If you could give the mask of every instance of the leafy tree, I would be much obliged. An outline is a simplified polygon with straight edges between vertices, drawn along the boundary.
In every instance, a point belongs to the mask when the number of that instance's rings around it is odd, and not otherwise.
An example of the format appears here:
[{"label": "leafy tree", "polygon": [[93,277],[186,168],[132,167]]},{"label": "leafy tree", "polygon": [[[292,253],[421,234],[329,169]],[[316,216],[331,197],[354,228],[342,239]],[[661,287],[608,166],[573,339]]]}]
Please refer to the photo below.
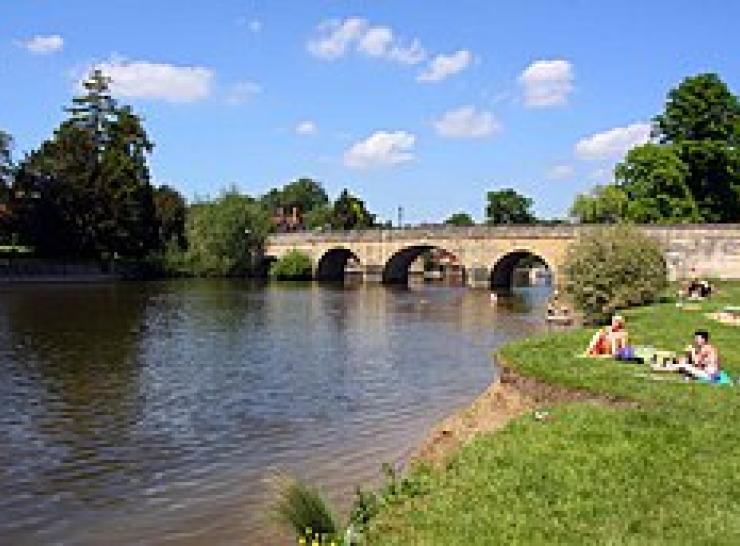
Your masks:
[{"label": "leafy tree", "polygon": [[497,191],[488,191],[487,198],[488,203],[485,210],[488,225],[505,224],[528,224],[535,223],[536,219],[531,210],[533,199],[518,194],[515,190],[510,188]]},{"label": "leafy tree", "polygon": [[154,190],[153,197],[155,211],[156,221],[158,228],[158,237],[160,248],[166,248],[173,240],[179,249],[185,249],[187,243],[185,237],[186,205],[185,200],[178,191],[166,185],[162,185]]},{"label": "leafy tree", "polygon": [[720,141],[686,141],[677,145],[679,156],[688,169],[686,184],[690,191],[704,220],[708,222],[740,222],[740,148]]},{"label": "leafy tree", "polygon": [[678,155],[688,169],[686,183],[705,221],[718,222],[732,222],[740,220],[740,151],[738,147],[740,140],[740,100],[715,73],[708,73],[686,78],[678,87],[670,90],[664,112],[655,118],[655,134],[661,143],[674,146]]},{"label": "leafy tree", "polygon": [[213,201],[197,203],[191,206],[188,212],[186,230],[188,243],[187,260],[191,273],[200,276],[239,276],[249,274],[253,272],[262,253],[265,239],[270,229],[270,218],[264,208],[252,198],[241,194],[232,188]]},{"label": "leafy tree", "polygon": [[301,251],[295,249],[288,252],[271,264],[269,273],[271,277],[280,280],[307,280],[311,278],[312,272],[312,265],[310,257]]},{"label": "leafy tree", "polygon": [[313,208],[305,214],[304,219],[305,224],[308,229],[316,229],[323,228],[327,226],[331,226],[332,222],[333,208],[329,205],[322,205]]},{"label": "leafy tree", "polygon": [[348,190],[344,189],[334,203],[332,214],[332,227],[336,229],[344,230],[361,229],[371,227],[375,224],[375,215],[370,213],[367,209],[364,201],[350,194]]},{"label": "leafy tree", "polygon": [[686,141],[712,140],[725,142],[729,145],[737,145],[740,134],[740,102],[723,81],[715,73],[705,73],[684,79],[679,86],[670,91],[664,112],[655,117],[655,132],[662,143],[678,143]]},{"label": "leafy tree", "polygon": [[613,184],[602,186],[596,186],[590,194],[581,194],[576,197],[570,210],[570,214],[578,219],[580,223],[594,224],[615,223],[619,222],[624,216],[627,205],[627,195],[621,187]]},{"label": "leafy tree", "polygon": [[457,226],[471,226],[475,225],[475,223],[471,216],[467,213],[463,212],[458,212],[450,215],[444,222],[445,224]]},{"label": "leafy tree", "polygon": [[146,157],[153,149],[139,118],[127,107],[119,107],[108,92],[109,80],[97,69],[84,84],[87,93],[73,99],[69,119],[63,122],[51,138],[21,162],[15,182],[22,201],[13,205],[20,212],[23,234],[42,254],[100,258],[116,256],[142,258],[158,245],[153,197]]},{"label": "leafy tree", "polygon": [[302,213],[305,214],[317,208],[329,205],[329,199],[326,192],[320,183],[308,178],[300,178],[279,189],[273,189],[265,195],[262,199],[266,206],[271,209],[281,207],[287,211],[295,207]]},{"label": "leafy tree", "polygon": [[583,311],[586,319],[592,321],[604,321],[618,309],[654,302],[667,284],[667,272],[661,249],[655,241],[633,227],[626,225],[594,228],[583,234],[569,248],[564,267],[565,281],[565,292],[578,308]]},{"label": "leafy tree", "polygon": [[623,214],[628,220],[639,223],[672,223],[695,222],[701,219],[696,203],[687,185],[688,167],[679,159],[672,146],[663,146],[649,143],[630,150],[624,161],[615,167],[615,178],[628,199]]}]

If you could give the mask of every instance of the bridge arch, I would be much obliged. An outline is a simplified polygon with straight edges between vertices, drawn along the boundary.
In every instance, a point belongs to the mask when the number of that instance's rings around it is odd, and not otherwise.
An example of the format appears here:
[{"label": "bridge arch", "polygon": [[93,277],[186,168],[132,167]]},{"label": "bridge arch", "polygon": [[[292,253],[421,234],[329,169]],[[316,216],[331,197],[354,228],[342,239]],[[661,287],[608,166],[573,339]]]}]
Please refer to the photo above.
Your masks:
[{"label": "bridge arch", "polygon": [[519,249],[508,252],[498,259],[491,269],[490,278],[490,282],[491,288],[498,289],[510,289],[514,284],[514,276],[516,268],[523,261],[529,260],[540,263],[548,270],[551,283],[555,273],[553,266],[543,257],[538,253],[534,251],[523,249]]},{"label": "bridge arch", "polygon": [[455,255],[444,248],[439,246],[426,244],[419,244],[402,248],[391,255],[387,260],[383,267],[382,282],[388,284],[407,284],[409,277],[409,271],[413,262],[426,253],[432,251],[439,251],[447,261],[454,262],[455,266],[459,268],[464,276],[464,271]]},{"label": "bridge arch", "polygon": [[321,256],[316,266],[315,273],[315,279],[318,281],[343,281],[348,263],[353,262],[359,264],[360,260],[354,252],[346,248],[340,247],[336,247],[328,250]]}]

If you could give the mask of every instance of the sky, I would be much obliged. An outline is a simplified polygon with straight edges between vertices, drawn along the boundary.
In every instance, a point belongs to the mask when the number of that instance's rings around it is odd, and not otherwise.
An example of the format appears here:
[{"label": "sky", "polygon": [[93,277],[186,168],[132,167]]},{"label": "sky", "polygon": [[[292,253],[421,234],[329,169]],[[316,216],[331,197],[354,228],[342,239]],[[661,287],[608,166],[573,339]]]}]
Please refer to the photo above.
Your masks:
[{"label": "sky", "polygon": [[141,115],[156,147],[150,159],[153,182],[175,186],[189,199],[215,195],[232,184],[253,196],[302,176],[320,180],[333,198],[345,187],[364,198],[381,219],[396,219],[398,206],[403,206],[405,222],[439,222],[453,212],[466,211],[482,221],[486,191],[511,187],[535,200],[534,210],[542,217],[564,217],[575,195],[610,180],[612,168],[628,149],[649,139],[649,120],[663,108],[667,91],[687,76],[709,71],[717,72],[736,94],[740,87],[740,3],[735,0],[674,1],[614,0],[449,1],[229,0],[105,0],[1,0],[0,23],[0,128],[13,135],[16,160],[50,136],[89,69],[99,67],[112,78],[114,95]]}]

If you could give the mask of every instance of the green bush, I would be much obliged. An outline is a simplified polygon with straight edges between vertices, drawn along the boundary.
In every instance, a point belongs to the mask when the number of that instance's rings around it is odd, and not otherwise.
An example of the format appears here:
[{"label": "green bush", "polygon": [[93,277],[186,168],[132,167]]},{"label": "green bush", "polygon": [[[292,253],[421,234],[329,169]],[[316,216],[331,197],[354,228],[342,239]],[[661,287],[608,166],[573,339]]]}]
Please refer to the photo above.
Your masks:
[{"label": "green bush", "polygon": [[270,277],[280,280],[307,280],[311,278],[312,270],[311,258],[304,253],[295,249],[288,252],[270,265]]},{"label": "green bush", "polygon": [[617,310],[654,302],[667,285],[667,271],[661,248],[655,241],[633,227],[625,225],[598,228],[585,232],[569,248],[564,269],[565,279],[565,291],[578,309],[582,310],[587,321],[596,322],[605,320]]}]

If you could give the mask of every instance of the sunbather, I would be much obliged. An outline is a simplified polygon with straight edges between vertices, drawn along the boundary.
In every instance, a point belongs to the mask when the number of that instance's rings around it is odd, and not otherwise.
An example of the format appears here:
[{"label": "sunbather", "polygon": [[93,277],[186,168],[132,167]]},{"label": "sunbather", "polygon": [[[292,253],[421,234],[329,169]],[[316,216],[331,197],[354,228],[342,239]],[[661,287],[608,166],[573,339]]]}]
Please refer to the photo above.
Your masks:
[{"label": "sunbather", "polygon": [[709,340],[709,332],[703,330],[695,331],[695,340],[693,345],[687,348],[686,355],[680,358],[678,364],[678,370],[696,379],[702,379],[714,381],[720,378],[720,361],[718,349],[712,345]]},{"label": "sunbather", "polygon": [[624,318],[618,315],[612,317],[611,325],[597,331],[592,338],[586,351],[586,355],[590,357],[615,356],[619,353],[619,351],[628,345],[628,333],[626,329]]}]

